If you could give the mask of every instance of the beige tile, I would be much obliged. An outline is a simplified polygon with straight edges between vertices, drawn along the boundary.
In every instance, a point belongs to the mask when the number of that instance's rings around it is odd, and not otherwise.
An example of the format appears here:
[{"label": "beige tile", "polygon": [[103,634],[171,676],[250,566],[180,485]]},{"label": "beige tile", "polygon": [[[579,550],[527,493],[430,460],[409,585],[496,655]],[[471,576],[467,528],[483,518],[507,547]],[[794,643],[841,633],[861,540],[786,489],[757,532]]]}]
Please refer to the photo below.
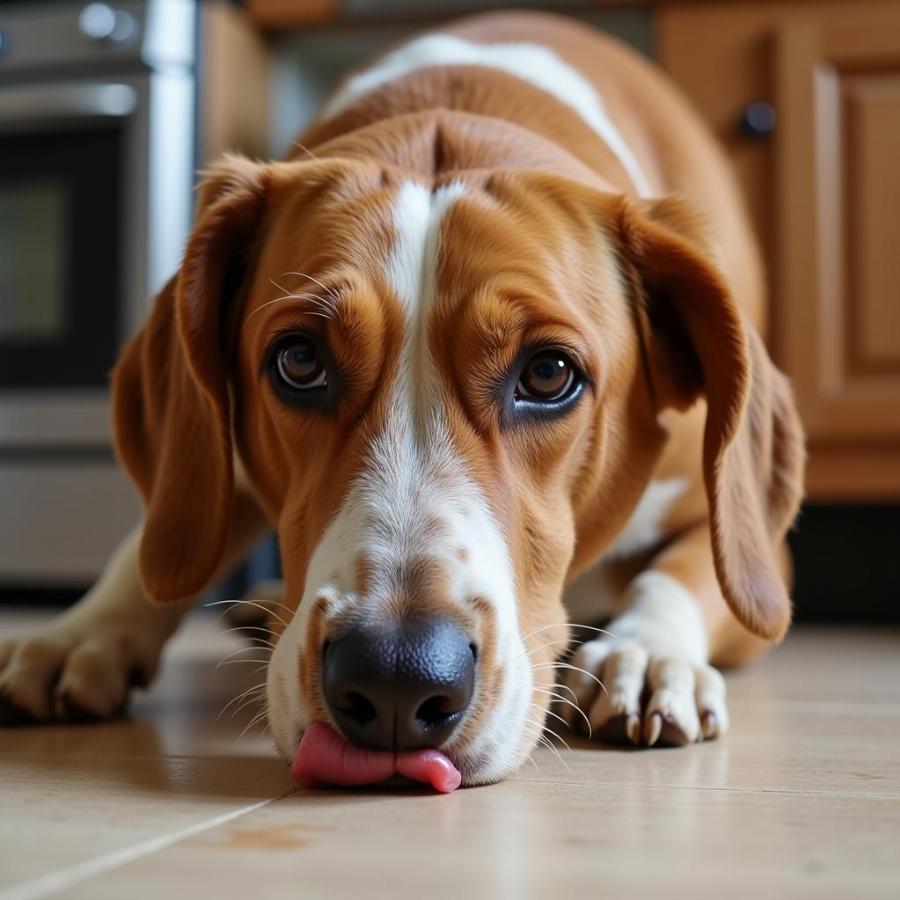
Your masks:
[{"label": "beige tile", "polygon": [[[136,698],[130,718],[104,724],[0,729],[0,888],[206,822],[294,789],[286,767],[272,755],[270,740],[257,732],[238,737],[255,710],[247,710],[234,719],[215,717],[227,701],[252,683],[239,665],[216,670],[216,663],[242,643],[234,635],[226,635],[213,617],[194,619],[170,646],[163,674],[153,691]],[[5,617],[2,634],[28,630],[39,616]]]},{"label": "beige tile", "polygon": [[[510,897],[599,896],[612,897],[722,897],[753,896],[836,898],[896,896],[898,802],[719,790],[683,790],[634,786],[512,783],[462,792],[452,796],[298,795],[68,891],[66,897],[116,900],[127,883],[131,898],[163,897],[193,884],[224,891],[226,897]],[[203,874],[216,872],[212,882]]]},{"label": "beige tile", "polygon": [[0,886],[7,886],[68,866],[101,853],[107,853],[198,824],[292,789],[283,768],[274,761],[260,757],[240,758],[126,757],[110,761],[100,755],[68,761],[61,755],[29,762],[20,757],[11,761],[4,759],[0,804]]}]

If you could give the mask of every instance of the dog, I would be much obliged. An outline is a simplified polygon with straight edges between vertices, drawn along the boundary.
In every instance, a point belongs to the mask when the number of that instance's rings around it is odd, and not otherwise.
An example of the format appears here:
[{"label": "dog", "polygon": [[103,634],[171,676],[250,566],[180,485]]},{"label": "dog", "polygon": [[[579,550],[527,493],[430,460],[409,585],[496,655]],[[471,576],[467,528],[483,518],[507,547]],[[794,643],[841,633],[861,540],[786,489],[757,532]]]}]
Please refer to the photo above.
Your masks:
[{"label": "dog", "polygon": [[785,538],[803,491],[804,441],[790,386],[768,357],[760,337],[766,305],[764,269],[724,154],[686,101],[652,64],[595,29],[544,13],[493,13],[467,18],[399,45],[340,84],[287,161],[260,162],[229,155],[204,172],[196,222],[179,271],[162,290],[144,327],[124,349],[111,378],[116,451],[145,502],[145,516],[83,599],[40,632],[0,647],[0,691],[7,711],[39,721],[115,714],[133,685],[150,683],[165,643],[196,596],[242,558],[268,528],[277,531],[285,578],[272,612],[266,712],[278,752],[289,762],[312,727],[323,725],[345,751],[360,747],[398,756],[436,748],[469,786],[501,780],[527,758],[539,739],[551,700],[602,740],[647,746],[684,745],[725,734],[729,721],[721,667],[745,663],[784,635],[791,617]]}]

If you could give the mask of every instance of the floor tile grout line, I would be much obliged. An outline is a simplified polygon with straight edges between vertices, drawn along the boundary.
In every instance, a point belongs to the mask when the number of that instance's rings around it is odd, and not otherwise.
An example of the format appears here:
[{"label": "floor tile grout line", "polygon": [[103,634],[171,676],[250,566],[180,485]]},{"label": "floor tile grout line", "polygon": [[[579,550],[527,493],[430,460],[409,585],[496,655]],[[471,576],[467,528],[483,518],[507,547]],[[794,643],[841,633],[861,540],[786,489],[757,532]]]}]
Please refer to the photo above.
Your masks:
[{"label": "floor tile grout line", "polygon": [[194,824],[190,826],[101,855],[8,888],[0,889],[0,900],[39,900],[70,888],[89,879],[106,873],[175,845],[182,841],[214,829],[286,798],[297,791],[292,789],[282,794]]}]

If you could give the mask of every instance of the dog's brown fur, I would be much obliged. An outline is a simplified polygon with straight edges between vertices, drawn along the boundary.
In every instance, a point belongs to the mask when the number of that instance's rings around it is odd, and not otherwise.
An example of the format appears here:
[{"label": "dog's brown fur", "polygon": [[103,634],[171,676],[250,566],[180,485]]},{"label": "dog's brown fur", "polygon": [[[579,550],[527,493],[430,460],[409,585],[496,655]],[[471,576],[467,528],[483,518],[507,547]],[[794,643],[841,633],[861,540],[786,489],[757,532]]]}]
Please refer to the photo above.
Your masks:
[{"label": "dog's brown fur", "polygon": [[[764,279],[754,240],[725,161],[706,130],[681,98],[650,66],[613,40],[562,19],[528,14],[499,14],[471,18],[443,31],[475,42],[530,41],[548,47],[593,82],[660,199],[638,199],[620,162],[573,109],[510,74],[473,67],[431,67],[391,81],[307,132],[294,161],[266,164],[231,158],[210,171],[200,197],[198,220],[180,271],[164,289],[147,324],[123,352],[113,380],[117,449],[148,504],[139,559],[146,594],[159,603],[197,595],[244,543],[241,513],[257,505],[280,532],[289,607],[300,601],[310,556],[361,466],[367,441],[380,429],[403,333],[402,315],[382,275],[391,245],[390,200],[404,178],[438,186],[459,177],[480,200],[454,206],[443,229],[439,298],[428,329],[431,351],[446,391],[451,438],[505,530],[514,563],[523,634],[560,622],[562,586],[600,558],[629,518],[649,480],[684,477],[690,486],[667,513],[662,538],[631,570],[668,573],[690,592],[703,616],[713,663],[743,662],[784,634],[791,619],[782,543],[802,494],[803,441],[789,386],[769,361],[758,332],[764,325]],[[569,347],[595,381],[591,400],[540,432],[501,429],[488,387],[514,360],[522,334]],[[340,408],[329,418],[304,418],[278,404],[259,377],[260,362],[273,333],[305,316],[304,324],[326,338],[348,384]],[[302,305],[272,304],[272,277],[301,269],[353,301],[335,321],[315,320]],[[248,473],[235,492],[233,469],[235,452]],[[367,562],[357,564],[363,591]],[[315,683],[303,689],[314,705]]]}]

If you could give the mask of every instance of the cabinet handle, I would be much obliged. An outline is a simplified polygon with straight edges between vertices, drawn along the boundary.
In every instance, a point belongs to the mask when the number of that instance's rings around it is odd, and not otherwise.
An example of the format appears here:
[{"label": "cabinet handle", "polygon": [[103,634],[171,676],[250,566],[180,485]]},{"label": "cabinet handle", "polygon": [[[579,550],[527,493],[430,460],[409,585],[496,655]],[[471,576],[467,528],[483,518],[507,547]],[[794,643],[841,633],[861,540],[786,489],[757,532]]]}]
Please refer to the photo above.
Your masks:
[{"label": "cabinet handle", "polygon": [[761,140],[768,137],[774,132],[777,121],[776,109],[769,103],[765,101],[751,101],[743,110],[738,121],[738,131],[743,137],[753,140]]}]

